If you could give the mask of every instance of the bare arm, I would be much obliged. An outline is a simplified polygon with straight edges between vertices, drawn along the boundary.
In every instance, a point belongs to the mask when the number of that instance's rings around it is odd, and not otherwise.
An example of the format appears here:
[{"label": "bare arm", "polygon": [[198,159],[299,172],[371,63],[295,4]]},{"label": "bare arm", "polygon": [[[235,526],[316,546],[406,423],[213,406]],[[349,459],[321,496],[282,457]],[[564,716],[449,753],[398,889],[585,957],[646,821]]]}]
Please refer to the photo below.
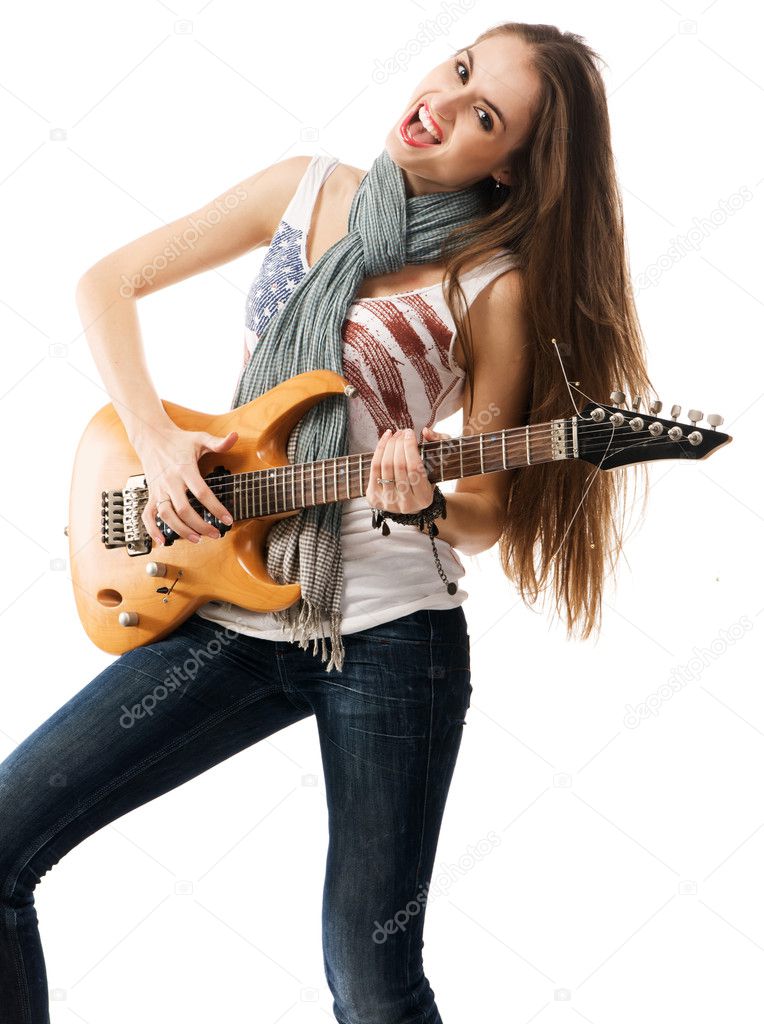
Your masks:
[{"label": "bare arm", "polygon": [[100,260],[78,280],[76,300],[90,349],[107,390],[133,445],[170,425],[147,369],[137,313],[137,300],[144,295],[220,265],[269,242],[310,158],[300,155],[274,164],[252,175],[196,211],[131,242]]},{"label": "bare arm", "polygon": [[234,431],[224,439],[201,432],[179,430],[165,412],[147,369],[137,312],[137,299],[147,294],[234,259],[250,249],[268,243],[311,157],[297,156],[273,164],[239,183],[196,211],[135,240],[101,259],[83,274],[76,288],[76,301],[90,349],[111,400],[142,463],[148,481],[150,498],[143,515],[143,522],[156,544],[163,542],[154,520],[157,499],[170,496],[173,505],[163,507],[162,517],[179,536],[192,540],[198,535],[219,536],[218,532],[191,508],[187,501],[186,488],[219,519],[227,512],[200,476],[196,462],[205,450],[227,450],[236,440]]},{"label": "bare arm", "polygon": [[[525,317],[522,306],[522,270],[512,269],[502,274],[481,291],[470,308],[475,355],[475,398],[471,423],[467,418],[470,391],[469,381],[465,378],[462,434],[491,432],[523,425],[530,382],[532,359]],[[515,469],[482,474],[458,479],[454,492],[448,496],[448,516],[443,525],[437,520],[441,539],[471,556],[491,548],[499,539],[508,497],[509,480]]]}]

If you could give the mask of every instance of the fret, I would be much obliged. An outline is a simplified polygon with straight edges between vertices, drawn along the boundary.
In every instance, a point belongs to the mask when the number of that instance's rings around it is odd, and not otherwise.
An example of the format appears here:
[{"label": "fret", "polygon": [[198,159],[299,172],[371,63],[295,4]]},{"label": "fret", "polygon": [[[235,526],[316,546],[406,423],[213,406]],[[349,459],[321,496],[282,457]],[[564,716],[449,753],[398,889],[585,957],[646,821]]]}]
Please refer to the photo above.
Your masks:
[{"label": "fret", "polygon": [[[234,520],[270,515],[289,510],[289,493],[291,488],[291,509],[306,508],[333,501],[351,500],[355,495],[363,495],[370,479],[370,465],[365,459],[373,459],[373,452],[348,454],[318,461],[265,468],[256,471],[229,475],[220,493],[227,493],[229,482],[232,488],[231,510]],[[433,481],[463,478],[467,475],[486,474],[502,468],[508,470],[522,464],[521,448],[524,436],[525,460],[528,466],[561,458],[578,458],[579,437],[577,431],[577,420],[574,416],[571,421],[569,441],[566,432],[567,420],[550,421],[550,441],[546,442],[546,433],[534,450],[531,424],[488,433],[429,442],[416,446],[428,476],[432,470]],[[472,447],[468,448],[465,460],[465,443],[479,443],[479,470],[474,463]],[[458,443],[458,468],[453,457],[453,443]],[[440,464],[440,474],[435,473],[434,461],[438,457]],[[310,472],[310,494],[306,485],[306,472]],[[320,493],[316,474],[320,466]],[[298,495],[296,472],[300,474]],[[344,476],[344,489],[340,484]]]}]

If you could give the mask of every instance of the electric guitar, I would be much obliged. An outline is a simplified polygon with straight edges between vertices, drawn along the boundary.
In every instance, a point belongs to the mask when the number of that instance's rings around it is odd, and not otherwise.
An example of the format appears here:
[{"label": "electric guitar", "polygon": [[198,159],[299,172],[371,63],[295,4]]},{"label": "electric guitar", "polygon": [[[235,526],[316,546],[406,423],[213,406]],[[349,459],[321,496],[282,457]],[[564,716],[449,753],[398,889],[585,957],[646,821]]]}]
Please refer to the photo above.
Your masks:
[{"label": "electric guitar", "polygon": [[[222,600],[253,611],[273,611],[288,608],[300,598],[300,584],[277,584],[266,571],[265,541],[272,524],[307,507],[360,497],[366,494],[373,451],[295,465],[285,456],[290,432],[316,402],[332,395],[354,396],[356,390],[332,370],[316,370],[291,377],[249,403],[219,415],[206,414],[163,400],[166,412],[181,429],[207,431],[221,437],[236,429],[240,437],[226,454],[206,453],[199,459],[200,474],[234,519],[232,526],[221,523],[188,491],[191,507],[220,530],[220,539],[186,542],[156,516],[166,542],[157,556],[141,518],[148,494],[145,476],[113,404],[104,405],[91,419],[77,448],[70,491],[68,537],[73,586],[78,614],[89,637],[100,649],[117,655],[165,636],[208,600]],[[429,480],[434,483],[565,459],[581,459],[603,470],[666,459],[701,460],[733,438],[716,430],[724,420],[716,413],[707,417],[711,430],[697,427],[704,414],[689,410],[690,427],[676,422],[680,407],[672,407],[672,420],[658,418],[662,403],[653,403],[648,414],[639,412],[639,397],[628,411],[622,391],[610,395],[612,406],[589,403],[579,414],[542,423],[420,444],[419,449]]]}]

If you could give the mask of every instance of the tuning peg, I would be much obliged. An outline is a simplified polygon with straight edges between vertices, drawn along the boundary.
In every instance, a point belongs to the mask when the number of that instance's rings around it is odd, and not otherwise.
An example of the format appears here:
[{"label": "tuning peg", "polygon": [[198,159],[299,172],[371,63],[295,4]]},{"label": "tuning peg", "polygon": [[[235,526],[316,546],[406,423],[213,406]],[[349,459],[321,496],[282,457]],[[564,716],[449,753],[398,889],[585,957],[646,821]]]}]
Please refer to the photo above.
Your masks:
[{"label": "tuning peg", "polygon": [[671,416],[675,421],[681,412],[681,405],[673,405],[671,409]]},{"label": "tuning peg", "polygon": [[660,412],[662,408],[662,402],[659,400],[655,400],[649,405],[649,410],[652,415],[657,416]]},{"label": "tuning peg", "polygon": [[625,403],[625,394],[621,391],[615,390],[611,392],[610,399],[612,404],[618,407],[623,403]]},{"label": "tuning peg", "polygon": [[632,411],[638,412],[640,407],[642,399],[639,395],[635,395],[632,406]]},{"label": "tuning peg", "polygon": [[719,414],[709,414],[707,418],[707,422],[711,425],[712,429],[716,430],[716,427],[720,425],[724,422],[723,417]]},{"label": "tuning peg", "polygon": [[700,410],[690,409],[687,414],[687,417],[695,426],[699,420],[703,419],[703,414]]}]

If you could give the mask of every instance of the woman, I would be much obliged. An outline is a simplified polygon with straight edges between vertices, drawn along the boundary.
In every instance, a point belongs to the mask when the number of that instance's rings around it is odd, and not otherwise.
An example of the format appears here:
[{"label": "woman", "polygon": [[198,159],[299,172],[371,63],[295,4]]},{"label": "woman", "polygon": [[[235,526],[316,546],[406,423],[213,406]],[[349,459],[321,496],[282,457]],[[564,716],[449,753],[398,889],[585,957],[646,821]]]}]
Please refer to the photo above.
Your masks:
[{"label": "woman", "polygon": [[[189,491],[222,523],[229,513],[207,488],[196,466],[203,452],[226,453],[237,439],[181,430],[168,418],[146,372],[136,314],[136,298],[271,242],[248,300],[245,361],[233,400],[236,406],[306,365],[329,365],[338,352],[356,397],[318,404],[293,433],[290,457],[303,462],[306,452],[375,450],[366,496],[280,521],[269,533],[269,570],[304,584],[299,614],[267,615],[211,601],[165,638],[120,656],[40,726],[0,766],[0,1024],[44,1024],[48,1021],[47,982],[32,893],[40,877],[75,845],[107,824],[289,724],[314,714],[321,742],[329,820],[322,931],[326,974],[337,1020],[347,1023],[441,1021],[421,959],[425,907],[441,821],[472,690],[463,591],[447,585],[464,575],[455,548],[473,555],[499,542],[504,572],[532,600],[550,580],[570,631],[580,622],[584,638],[597,623],[607,550],[617,551],[616,500],[621,479],[569,461],[463,478],[444,504],[424,471],[416,441],[440,438],[431,425],[464,405],[465,434],[570,415],[570,395],[551,337],[562,339],[569,372],[588,394],[603,400],[617,382],[644,395],[649,383],[626,267],[621,208],[614,174],[604,87],[594,55],[581,38],[552,27],[510,23],[488,31],[426,75],[386,136],[385,148],[368,173],[323,157],[287,159],[265,169],[193,215],[205,228],[191,247],[176,245],[189,224],[187,217],[139,239],[96,264],[79,282],[78,303],[97,365],[150,483],[143,523],[157,545],[161,519],[185,541],[215,543],[221,534],[188,505]],[[372,528],[370,508],[397,518],[388,537]],[[418,513],[438,526],[437,541],[404,517]],[[319,347],[306,313],[317,310],[327,337]]]}]

